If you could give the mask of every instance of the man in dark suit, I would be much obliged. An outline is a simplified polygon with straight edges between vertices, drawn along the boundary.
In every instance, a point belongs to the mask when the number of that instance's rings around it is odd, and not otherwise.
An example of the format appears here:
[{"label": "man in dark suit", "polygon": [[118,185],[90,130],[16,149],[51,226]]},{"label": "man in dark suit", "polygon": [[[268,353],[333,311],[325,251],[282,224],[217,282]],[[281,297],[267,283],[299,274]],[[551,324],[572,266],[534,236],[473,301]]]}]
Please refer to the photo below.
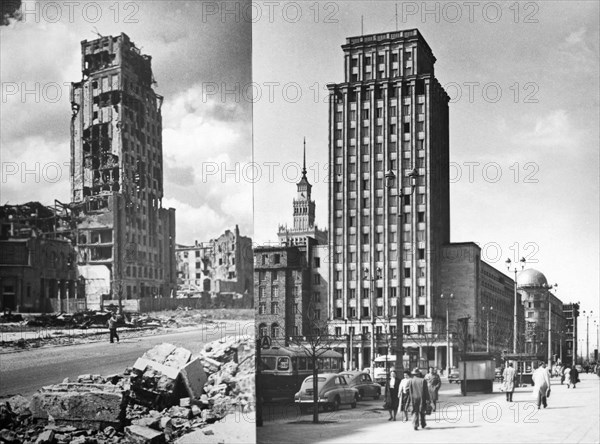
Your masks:
[{"label": "man in dark suit", "polygon": [[414,430],[418,430],[419,424],[419,419],[422,428],[426,428],[426,421],[425,419],[427,402],[429,402],[429,393],[427,383],[423,378],[418,368],[416,368],[411,372],[412,378],[409,384],[409,389],[410,403],[412,407],[413,423]]}]

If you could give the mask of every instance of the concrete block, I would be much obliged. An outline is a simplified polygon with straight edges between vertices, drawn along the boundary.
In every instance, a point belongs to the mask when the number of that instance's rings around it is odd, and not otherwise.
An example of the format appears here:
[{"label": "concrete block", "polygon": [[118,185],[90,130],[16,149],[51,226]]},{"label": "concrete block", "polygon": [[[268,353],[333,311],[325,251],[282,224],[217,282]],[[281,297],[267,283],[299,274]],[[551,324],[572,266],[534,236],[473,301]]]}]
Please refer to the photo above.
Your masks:
[{"label": "concrete block", "polygon": [[115,386],[102,386],[79,384],[57,384],[59,385],[46,387],[39,392],[33,395],[30,406],[33,417],[37,419],[48,419],[50,415],[56,421],[76,424],[94,428],[106,427],[110,425],[120,429],[124,420],[127,401],[126,394]]},{"label": "concrete block", "polygon": [[169,408],[166,413],[169,417],[174,418],[185,418],[187,419],[191,417],[191,409],[184,407],[174,406],[170,408]]},{"label": "concrete block", "polygon": [[160,420],[160,417],[143,417],[145,418],[140,418],[132,420],[132,424],[135,425],[143,426],[155,429],[158,429]]},{"label": "concrete block", "polygon": [[134,365],[134,369],[144,372],[148,368],[158,371],[164,375],[171,379],[176,379],[179,372],[178,368],[167,366],[159,362],[150,360],[142,357],[137,359]]},{"label": "concrete block", "polygon": [[50,430],[45,430],[45,431],[41,433],[38,437],[35,442],[37,444],[50,444],[54,443],[55,435],[54,431]]},{"label": "concrete block", "polygon": [[136,444],[160,444],[165,443],[165,437],[163,433],[159,432],[148,427],[136,425],[132,425],[125,428],[125,436],[131,441]]},{"label": "concrete block", "polygon": [[165,361],[169,354],[173,353],[177,347],[171,344],[166,343],[162,343],[150,349],[144,353],[143,358],[161,363]]},{"label": "concrete block", "polygon": [[183,382],[189,395],[192,399],[196,399],[200,398],[203,392],[203,388],[207,381],[208,377],[204,369],[202,362],[198,357],[188,363],[181,369],[180,374]]}]

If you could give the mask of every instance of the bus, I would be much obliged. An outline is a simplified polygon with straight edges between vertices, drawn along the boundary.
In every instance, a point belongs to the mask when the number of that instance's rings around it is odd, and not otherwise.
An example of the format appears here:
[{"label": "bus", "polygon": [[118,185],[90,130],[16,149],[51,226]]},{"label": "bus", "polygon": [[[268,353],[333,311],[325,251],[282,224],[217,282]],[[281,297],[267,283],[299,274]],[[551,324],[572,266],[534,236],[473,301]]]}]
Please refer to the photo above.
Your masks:
[{"label": "bus", "polygon": [[[382,385],[385,386],[390,371],[395,370],[396,359],[396,355],[378,355],[374,360],[372,372],[372,377],[373,381]],[[410,357],[406,354],[404,355],[403,364],[405,369],[410,369]],[[401,379],[404,376],[401,374],[397,374],[396,376]]]},{"label": "bus", "polygon": [[505,368],[508,361],[513,362],[513,369],[515,367],[517,379],[515,383],[516,387],[528,385],[532,384],[532,378],[537,362],[544,360],[544,356],[540,355],[521,353],[516,354],[503,354],[502,356],[504,360],[504,366]]},{"label": "bus", "polygon": [[[313,361],[309,353],[303,348],[299,346],[284,347],[274,346],[268,349],[261,350],[261,361],[258,376],[258,382],[262,398],[266,401],[276,398],[287,398],[292,399],[306,377],[313,375]],[[319,373],[338,373],[343,370],[343,355],[333,350],[327,350],[319,353],[317,368]]]}]

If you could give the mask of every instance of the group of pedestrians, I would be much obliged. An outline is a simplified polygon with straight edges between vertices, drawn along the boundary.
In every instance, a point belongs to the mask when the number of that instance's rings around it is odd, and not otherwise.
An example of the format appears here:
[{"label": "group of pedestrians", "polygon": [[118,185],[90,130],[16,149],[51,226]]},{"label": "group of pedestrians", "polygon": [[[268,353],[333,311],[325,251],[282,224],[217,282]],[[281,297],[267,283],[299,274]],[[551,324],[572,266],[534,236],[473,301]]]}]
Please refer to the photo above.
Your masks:
[{"label": "group of pedestrians", "polygon": [[567,365],[562,371],[561,380],[561,384],[566,383],[568,389],[572,384],[575,389],[576,385],[579,381],[579,372],[575,366],[571,367]]},{"label": "group of pedestrians", "polygon": [[[532,375],[533,394],[538,408],[546,408],[548,403],[547,399],[550,397],[551,391],[550,371],[547,367],[546,362],[542,361],[538,363],[534,363],[534,371]],[[509,362],[503,372],[503,390],[506,394],[506,398],[507,402],[513,402],[513,395],[515,387],[516,373],[512,362]],[[575,366],[566,366],[562,371],[561,380],[561,384],[566,383],[568,389],[572,385],[574,389],[579,379],[579,373]]]},{"label": "group of pedestrians", "polygon": [[403,422],[408,422],[408,414],[412,412],[412,423],[414,430],[418,430],[420,424],[421,428],[426,428],[426,415],[435,410],[438,399],[438,392],[441,386],[441,380],[435,369],[430,368],[428,373],[424,379],[418,367],[411,372],[405,370],[403,380],[398,379],[395,371],[391,371],[390,376],[386,389],[386,401],[390,417],[388,421],[395,421],[398,410],[402,413]]}]

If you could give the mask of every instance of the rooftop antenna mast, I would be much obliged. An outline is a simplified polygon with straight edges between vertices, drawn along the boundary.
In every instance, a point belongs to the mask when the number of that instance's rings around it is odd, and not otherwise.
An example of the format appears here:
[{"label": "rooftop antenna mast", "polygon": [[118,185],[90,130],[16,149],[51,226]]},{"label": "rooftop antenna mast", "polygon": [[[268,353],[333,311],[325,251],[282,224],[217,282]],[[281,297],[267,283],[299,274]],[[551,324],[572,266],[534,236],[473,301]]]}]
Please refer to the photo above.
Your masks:
[{"label": "rooftop antenna mast", "polygon": [[398,5],[399,4],[395,3],[395,19],[396,27],[396,31],[398,31]]},{"label": "rooftop antenna mast", "polygon": [[364,35],[364,17],[365,16],[361,15],[361,36]]},{"label": "rooftop antenna mast", "polygon": [[97,36],[101,38],[103,37],[99,32],[95,26],[94,25],[93,30],[92,32],[96,34]]}]

